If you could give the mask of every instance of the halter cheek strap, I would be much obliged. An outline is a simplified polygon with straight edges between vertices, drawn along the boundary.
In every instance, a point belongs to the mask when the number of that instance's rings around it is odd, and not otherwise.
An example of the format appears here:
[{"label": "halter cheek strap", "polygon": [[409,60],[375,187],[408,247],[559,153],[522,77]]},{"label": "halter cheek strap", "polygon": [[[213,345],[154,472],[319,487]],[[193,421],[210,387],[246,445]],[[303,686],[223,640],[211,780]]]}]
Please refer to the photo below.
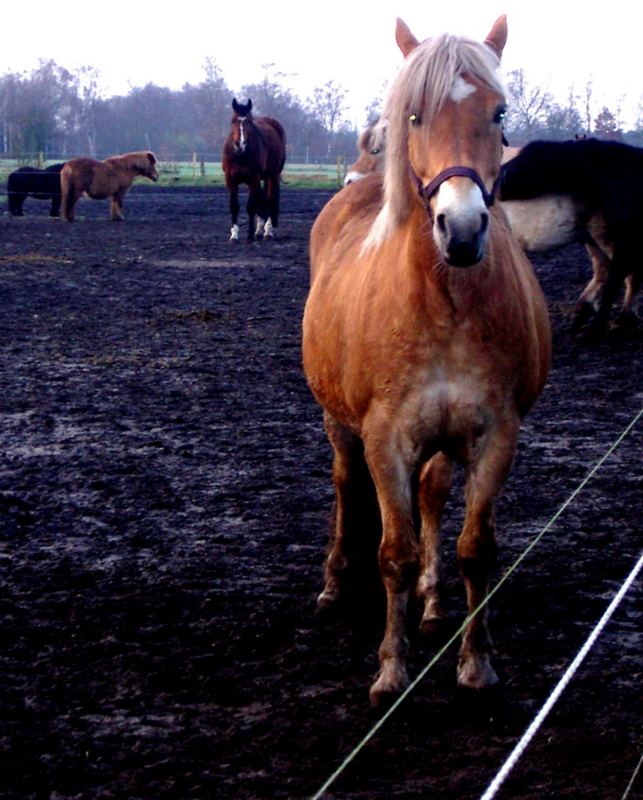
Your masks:
[{"label": "halter cheek strap", "polygon": [[419,196],[428,204],[431,198],[437,191],[443,182],[453,177],[466,177],[473,181],[479,188],[481,192],[486,206],[489,207],[495,202],[495,195],[499,182],[498,177],[489,193],[481,177],[473,168],[461,166],[453,166],[447,168],[441,172],[427,184],[423,185],[411,167],[409,167],[412,176],[416,184]]}]

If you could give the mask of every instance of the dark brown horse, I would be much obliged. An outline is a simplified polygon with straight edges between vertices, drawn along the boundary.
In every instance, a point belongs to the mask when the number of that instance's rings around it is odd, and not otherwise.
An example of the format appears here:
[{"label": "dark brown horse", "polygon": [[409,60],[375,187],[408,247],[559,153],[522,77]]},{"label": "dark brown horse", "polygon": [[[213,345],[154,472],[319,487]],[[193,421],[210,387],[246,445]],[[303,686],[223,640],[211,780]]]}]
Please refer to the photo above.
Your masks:
[{"label": "dark brown horse", "polygon": [[[248,186],[247,212],[248,216],[248,240],[260,237],[270,238],[279,223],[280,185],[286,154],[286,138],[284,129],[278,121],[269,117],[252,118],[252,100],[243,105],[232,99],[233,113],[230,132],[223,145],[222,164],[226,186],[230,194],[230,209],[232,220],[230,240],[235,241],[239,239],[238,215],[240,206],[238,196],[239,185],[244,184]],[[255,215],[258,219],[255,228]]]},{"label": "dark brown horse", "polygon": [[[385,635],[379,651],[380,672],[370,692],[373,705],[408,686],[405,652],[405,616],[413,591],[423,603],[422,628],[429,630],[443,615],[440,599],[440,520],[450,490],[455,462],[466,470],[466,514],[456,548],[471,613],[486,599],[495,552],[495,501],[511,469],[521,421],[544,388],[550,361],[550,328],[545,300],[529,262],[511,233],[503,209],[493,201],[493,188],[500,170],[505,96],[499,77],[499,59],[507,36],[506,17],[498,18],[484,44],[446,34],[420,43],[399,19],[396,39],[406,58],[386,102],[387,140],[384,178],[375,173],[342,189],[323,209],[311,232],[311,286],[303,321],[303,361],[310,388],[324,410],[325,427],[334,450],[333,476],[336,496],[334,537],[326,565],[326,583],[318,602],[323,607],[338,602],[356,565],[353,556],[365,538],[364,522],[374,511],[382,523],[378,559],[387,600]],[[492,647],[485,606],[466,626],[460,652],[457,681],[464,687],[481,688],[498,681],[491,663]],[[368,477],[373,491],[356,493]],[[363,499],[376,494],[377,504]]]},{"label": "dark brown horse", "polygon": [[588,234],[593,242],[599,242],[604,254],[602,263],[594,263],[594,277],[580,297],[575,324],[576,330],[589,319],[588,336],[599,339],[608,326],[611,309],[624,282],[626,286],[624,312],[632,320],[635,316],[632,304],[643,278],[638,242],[639,227],[643,218],[643,149],[614,141],[605,141],[591,138],[565,141],[535,141],[526,145],[517,156],[503,165],[500,195],[503,201],[519,201],[539,199],[551,194],[571,196],[584,210],[589,221]]}]

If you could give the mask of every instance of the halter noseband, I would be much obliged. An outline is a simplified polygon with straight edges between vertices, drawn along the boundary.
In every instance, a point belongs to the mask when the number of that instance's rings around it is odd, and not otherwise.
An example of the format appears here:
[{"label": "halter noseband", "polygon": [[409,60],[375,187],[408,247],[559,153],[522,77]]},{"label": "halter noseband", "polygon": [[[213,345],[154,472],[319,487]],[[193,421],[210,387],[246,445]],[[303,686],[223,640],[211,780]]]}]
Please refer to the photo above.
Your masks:
[{"label": "halter noseband", "polygon": [[441,172],[428,183],[424,186],[409,164],[409,169],[412,176],[417,187],[418,193],[421,198],[427,205],[432,197],[440,187],[443,182],[453,177],[467,177],[475,183],[479,188],[481,192],[486,206],[489,207],[495,202],[495,192],[499,183],[499,177],[495,182],[490,193],[488,191],[482,179],[475,169],[470,167],[460,166],[452,166],[447,168]]}]

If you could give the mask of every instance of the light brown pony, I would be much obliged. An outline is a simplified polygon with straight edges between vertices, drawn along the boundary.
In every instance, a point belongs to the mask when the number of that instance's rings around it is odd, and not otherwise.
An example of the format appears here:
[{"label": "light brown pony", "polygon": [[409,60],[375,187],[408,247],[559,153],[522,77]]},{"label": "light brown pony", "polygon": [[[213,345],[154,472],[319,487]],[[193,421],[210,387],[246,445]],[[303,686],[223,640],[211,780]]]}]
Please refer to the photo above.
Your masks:
[{"label": "light brown pony", "polygon": [[[506,17],[498,18],[484,44],[446,34],[420,44],[401,20],[397,20],[396,39],[406,59],[390,91],[385,110],[388,128],[384,180],[377,173],[341,189],[321,212],[311,232],[311,286],[303,318],[303,363],[309,386],[324,411],[325,426],[334,451],[333,475],[336,497],[334,535],[325,570],[325,587],[317,602],[321,608],[335,604],[346,589],[354,555],[367,533],[361,525],[371,511],[354,489],[370,481],[376,494],[381,528],[378,561],[387,600],[385,635],[379,651],[380,671],[369,693],[373,704],[404,689],[409,684],[405,656],[405,614],[413,590],[424,604],[422,627],[429,630],[443,615],[438,589],[440,569],[440,518],[449,493],[456,462],[466,469],[466,515],[456,547],[470,613],[485,599],[495,555],[495,501],[511,469],[521,420],[543,390],[550,363],[550,328],[545,300],[528,260],[511,234],[502,208],[493,203],[492,190],[500,168],[504,93],[498,77],[499,58],[507,38]],[[490,661],[492,649],[485,606],[467,625],[460,651],[457,679],[462,686],[481,689],[498,681]]]},{"label": "light brown pony", "polygon": [[62,218],[69,222],[73,222],[75,218],[74,210],[77,203],[83,194],[93,199],[105,199],[111,196],[110,218],[114,221],[122,221],[123,200],[134,179],[139,176],[148,178],[154,182],[158,180],[157,162],[153,152],[141,151],[108,158],[102,161],[84,157],[72,159],[66,163],[61,172],[62,206]]},{"label": "light brown pony", "polygon": [[360,179],[373,172],[382,171],[384,160],[386,122],[381,118],[361,132],[358,138],[358,159],[348,168],[344,181],[345,186]]}]

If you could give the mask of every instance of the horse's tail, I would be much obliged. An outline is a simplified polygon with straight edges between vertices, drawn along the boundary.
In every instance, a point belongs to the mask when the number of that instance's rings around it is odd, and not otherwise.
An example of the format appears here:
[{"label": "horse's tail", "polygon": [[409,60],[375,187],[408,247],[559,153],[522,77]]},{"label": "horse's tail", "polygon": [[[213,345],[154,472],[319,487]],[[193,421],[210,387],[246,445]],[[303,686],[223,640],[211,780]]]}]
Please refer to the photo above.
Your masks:
[{"label": "horse's tail", "polygon": [[78,199],[79,195],[76,190],[74,178],[74,169],[71,163],[67,162],[63,167],[60,173],[61,199],[62,209],[62,218],[69,222],[73,221],[74,215],[74,208]]},{"label": "horse's tail", "polygon": [[[286,159],[286,134],[284,128],[278,120],[270,117],[265,117],[260,119],[263,124],[263,134],[267,144],[269,152],[269,160],[271,171],[275,173],[281,173],[284,167]],[[268,129],[271,133],[266,133]]]}]

